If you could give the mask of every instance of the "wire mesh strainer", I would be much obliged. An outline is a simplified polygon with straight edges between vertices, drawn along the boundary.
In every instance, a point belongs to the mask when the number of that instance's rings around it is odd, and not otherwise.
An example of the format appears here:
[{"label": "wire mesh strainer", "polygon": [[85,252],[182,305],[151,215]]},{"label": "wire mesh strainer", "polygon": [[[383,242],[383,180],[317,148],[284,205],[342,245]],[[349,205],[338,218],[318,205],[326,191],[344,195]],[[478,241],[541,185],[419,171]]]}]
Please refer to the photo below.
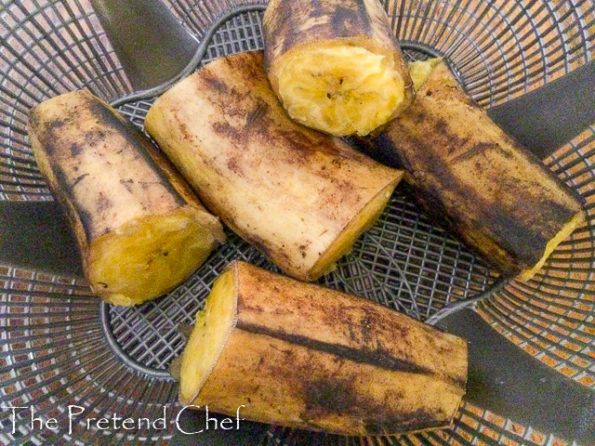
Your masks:
[{"label": "wire mesh strainer", "polygon": [[[118,413],[127,417],[153,419],[176,412],[176,386],[167,373],[168,362],[180,352],[184,343],[177,325],[192,322],[212,283],[230,259],[239,258],[274,270],[273,265],[231,232],[228,241],[188,281],[166,297],[132,309],[101,305],[90,293],[84,281],[73,276],[61,276],[0,264],[0,374],[2,406],[34,407],[36,417],[59,419],[60,430],[32,428],[30,410],[17,410],[13,426],[9,409],[0,412],[0,441],[5,442],[107,444],[169,440],[176,429],[170,416],[168,425],[130,431],[105,431],[86,428],[85,419]],[[593,272],[594,268],[593,195],[595,180],[595,127],[591,127],[543,162],[585,198],[588,222],[556,250],[541,272],[526,285],[513,281],[503,283],[483,263],[414,206],[405,187],[399,187],[380,221],[357,243],[352,253],[321,283],[378,301],[424,321],[449,302],[486,295],[476,309],[494,328],[531,355],[584,386],[595,387],[595,368],[593,364]],[[410,59],[436,55],[446,56],[469,93],[484,107],[493,106],[536,88],[588,62],[594,55],[595,6],[591,0],[543,1],[501,0],[479,1],[410,1],[384,2],[394,30]],[[26,133],[27,111],[45,98],[78,88],[87,88],[110,102],[132,93],[132,86],[88,1],[3,0],[0,12],[0,201],[46,201],[53,200],[34,162]],[[272,426],[262,440],[263,444],[359,443],[468,443],[555,444],[555,436],[467,403],[460,409],[455,430],[375,440],[314,436]],[[261,12],[263,2],[168,0],[168,6],[198,39],[208,44],[200,64],[225,54],[262,48]],[[120,111],[140,127],[153,99],[121,103]],[[85,407],[85,416],[68,426],[68,404]]]}]

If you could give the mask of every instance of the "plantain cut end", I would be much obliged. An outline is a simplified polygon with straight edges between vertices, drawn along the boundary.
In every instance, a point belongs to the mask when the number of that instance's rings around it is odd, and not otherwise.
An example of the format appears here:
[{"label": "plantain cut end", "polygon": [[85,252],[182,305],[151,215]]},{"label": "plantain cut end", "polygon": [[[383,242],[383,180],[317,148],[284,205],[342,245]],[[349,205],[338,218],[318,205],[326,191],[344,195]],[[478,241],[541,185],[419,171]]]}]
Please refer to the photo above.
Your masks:
[{"label": "plantain cut end", "polygon": [[409,66],[409,71],[415,90],[419,90],[429,77],[432,71],[442,60],[441,58],[431,58],[424,61],[420,60],[412,62]]},{"label": "plantain cut end", "polygon": [[546,261],[560,243],[569,238],[572,233],[585,222],[585,213],[581,210],[548,242],[544,250],[543,256],[540,259],[535,265],[522,271],[516,278],[518,280],[522,282],[527,282],[542,268]]},{"label": "plantain cut end", "polygon": [[275,61],[271,69],[271,75],[276,81],[279,96],[290,117],[307,126],[335,136],[366,135],[388,122],[407,102],[407,81],[403,79],[393,57],[383,54],[346,42],[331,41],[326,43],[318,42],[300,46],[289,51]]},{"label": "plantain cut end", "polygon": [[223,235],[217,220],[209,214],[190,206],[187,206],[165,215],[153,215],[135,219],[108,233],[93,240],[90,248],[89,269],[89,280],[92,291],[111,304],[126,306],[136,305],[157,297],[172,289],[186,278],[205,261],[212,250],[222,239]]},{"label": "plantain cut end", "polygon": [[313,281],[330,272],[334,269],[338,260],[349,253],[352,249],[355,242],[363,233],[370,229],[380,216],[385,208],[396,186],[404,173],[400,172],[397,178],[383,189],[354,217],[322,256],[316,262],[310,272],[308,281]]},{"label": "plantain cut end", "polygon": [[179,372],[180,388],[180,402],[185,405],[190,404],[197,396],[208,377],[211,373],[237,321],[237,294],[236,277],[233,265],[217,278],[207,299],[204,309],[196,314],[196,323],[184,351]]}]

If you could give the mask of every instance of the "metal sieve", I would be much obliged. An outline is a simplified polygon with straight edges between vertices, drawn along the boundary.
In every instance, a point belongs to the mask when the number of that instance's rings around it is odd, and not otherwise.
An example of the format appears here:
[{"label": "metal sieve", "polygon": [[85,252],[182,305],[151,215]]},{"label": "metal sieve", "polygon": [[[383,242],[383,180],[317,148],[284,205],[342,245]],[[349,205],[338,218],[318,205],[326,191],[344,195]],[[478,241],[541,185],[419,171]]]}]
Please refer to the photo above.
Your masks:
[{"label": "metal sieve", "polygon": [[[178,328],[180,323],[192,323],[214,280],[231,259],[241,259],[276,271],[259,252],[228,231],[229,240],[195,274],[168,296],[132,309],[101,304],[78,275],[71,264],[58,274],[50,263],[25,267],[17,262],[0,260],[0,406],[34,407],[36,417],[57,419],[63,430],[39,429],[31,425],[30,410],[0,410],[0,442],[38,444],[118,444],[182,442],[172,417],[164,428],[152,427],[135,431],[89,429],[84,418],[123,414],[129,417],[154,419],[178,411],[176,383],[168,376],[169,362],[182,351],[184,340]],[[448,303],[478,298],[473,308],[513,345],[582,387],[595,389],[593,301],[595,249],[594,239],[595,127],[591,127],[544,159],[544,164],[585,198],[588,222],[559,247],[531,282],[503,281],[476,256],[416,207],[405,185],[399,186],[378,223],[357,242],[352,252],[320,283],[374,300],[426,322]],[[66,261],[74,248],[67,234],[46,247],[47,237],[33,235],[33,231],[55,234],[62,227],[40,219],[55,205],[31,153],[26,130],[27,110],[48,97],[85,87],[106,100],[117,103],[120,111],[139,127],[155,96],[135,100],[133,84],[90,3],[85,0],[3,0],[0,10],[0,199],[3,227],[28,240],[10,259],[36,257],[38,251],[61,252]],[[541,86],[591,61],[595,52],[595,6],[591,0],[540,1],[532,0],[406,0],[384,2],[394,31],[410,59],[438,55],[446,57],[469,94],[485,108],[493,107]],[[257,444],[564,444],[565,440],[520,422],[506,413],[494,413],[467,401],[460,409],[453,430],[375,439],[313,434],[267,425],[255,434]],[[195,64],[202,65],[218,56],[263,48],[261,21],[263,1],[167,0],[167,7],[201,43]],[[68,426],[67,405],[84,406],[85,413]]]}]

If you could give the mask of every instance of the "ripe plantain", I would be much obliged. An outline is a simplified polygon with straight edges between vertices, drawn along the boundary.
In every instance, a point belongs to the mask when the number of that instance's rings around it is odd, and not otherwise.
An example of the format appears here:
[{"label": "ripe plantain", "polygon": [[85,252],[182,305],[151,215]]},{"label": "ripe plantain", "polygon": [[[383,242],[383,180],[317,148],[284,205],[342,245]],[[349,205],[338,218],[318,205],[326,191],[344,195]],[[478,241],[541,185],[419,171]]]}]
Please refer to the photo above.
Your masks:
[{"label": "ripe plantain", "polygon": [[98,98],[85,91],[77,91],[52,98],[35,107],[30,113],[29,133],[35,158],[53,193],[65,210],[79,245],[85,273],[93,292],[108,302],[120,305],[134,305],[159,296],[177,285],[202,263],[224,235],[219,221],[204,209],[187,185],[155,149],[150,141],[114,110]]},{"label": "ripe plantain", "polygon": [[305,128],[289,119],[271,90],[264,72],[262,52],[252,52],[228,56],[209,63],[162,95],[149,110],[145,123],[147,130],[195,189],[205,205],[237,233],[260,250],[286,273],[302,280],[313,281],[330,270],[338,259],[348,252],[356,239],[376,221],[401,177],[401,171],[388,168],[358,152],[339,139]]},{"label": "ripe plantain", "polygon": [[183,405],[208,406],[211,411],[234,415],[242,404],[242,416],[255,421],[349,435],[382,435],[449,427],[464,394],[467,377],[467,346],[464,340],[437,330],[378,304],[323,287],[296,281],[241,262],[235,262],[216,280],[203,311],[198,313],[195,325],[183,353],[180,370],[180,400]]},{"label": "ripe plantain", "polygon": [[336,136],[365,135],[380,127],[397,115],[411,103],[414,93],[408,71],[397,42],[394,37],[385,12],[377,0],[329,0],[316,2],[303,0],[271,0],[268,5],[263,20],[265,43],[265,64],[272,87],[290,116],[302,124]]},{"label": "ripe plantain", "polygon": [[411,74],[418,89],[416,101],[406,114],[400,115],[374,142],[367,141],[363,146],[390,164],[405,169],[404,179],[412,185],[420,202],[431,212],[444,217],[452,230],[457,233],[489,263],[507,276],[518,275],[518,280],[527,281],[541,268],[555,247],[585,221],[579,197],[548,170],[535,156],[500,129],[476,103],[465,93],[443,60],[433,59],[425,62],[416,62],[411,65]]}]

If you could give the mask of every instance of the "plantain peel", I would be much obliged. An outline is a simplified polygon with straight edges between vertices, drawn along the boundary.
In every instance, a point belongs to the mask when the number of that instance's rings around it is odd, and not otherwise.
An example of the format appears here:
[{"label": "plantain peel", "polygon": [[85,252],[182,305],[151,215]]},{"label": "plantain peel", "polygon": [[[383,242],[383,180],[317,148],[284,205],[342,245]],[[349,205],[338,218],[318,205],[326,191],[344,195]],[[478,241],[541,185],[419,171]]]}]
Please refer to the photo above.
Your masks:
[{"label": "plantain peel", "polygon": [[177,84],[155,101],[145,119],[145,127],[198,193],[203,203],[235,232],[258,249],[287,274],[304,281],[313,281],[333,268],[336,261],[349,251],[355,240],[378,219],[403,173],[377,163],[339,139],[312,130],[289,119],[270,86],[263,65],[263,53],[249,52],[223,57],[211,62]]},{"label": "plantain peel", "polygon": [[410,66],[411,77],[417,89],[417,98],[407,113],[398,117],[371,144],[364,142],[364,146],[390,164],[405,168],[404,179],[413,186],[417,199],[431,212],[445,216],[452,231],[458,234],[490,264],[506,276],[513,276],[522,281],[530,280],[542,267],[555,248],[585,222],[585,216],[580,197],[563,183],[530,152],[502,130],[489,117],[464,91],[445,63],[439,59],[413,62]]},{"label": "plantain peel", "polygon": [[265,39],[265,64],[271,85],[290,117],[307,126],[337,136],[366,135],[381,127],[407,107],[412,101],[414,92],[407,68],[384,11],[377,0],[363,0],[359,2],[347,2],[339,0],[330,0],[323,2],[311,2],[303,0],[272,0],[268,6],[263,19]]},{"label": "plantain peel", "polygon": [[76,91],[52,98],[35,107],[30,114],[29,133],[35,158],[53,193],[66,213],[77,240],[82,257],[84,271],[93,292],[109,303],[120,305],[134,305],[155,298],[176,286],[201,264],[218,243],[225,239],[220,222],[205,210],[186,184],[147,139],[126,120],[100,99],[85,91]]},{"label": "plantain peel", "polygon": [[243,417],[255,421],[297,428],[347,435],[384,435],[449,427],[463,397],[467,378],[467,346],[464,340],[432,328],[386,307],[327,288],[290,279],[242,262],[233,262],[216,281],[203,311],[197,316],[195,326],[183,353],[180,374],[180,402],[185,405],[206,407],[215,412],[232,415],[241,405]]}]

